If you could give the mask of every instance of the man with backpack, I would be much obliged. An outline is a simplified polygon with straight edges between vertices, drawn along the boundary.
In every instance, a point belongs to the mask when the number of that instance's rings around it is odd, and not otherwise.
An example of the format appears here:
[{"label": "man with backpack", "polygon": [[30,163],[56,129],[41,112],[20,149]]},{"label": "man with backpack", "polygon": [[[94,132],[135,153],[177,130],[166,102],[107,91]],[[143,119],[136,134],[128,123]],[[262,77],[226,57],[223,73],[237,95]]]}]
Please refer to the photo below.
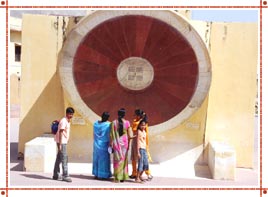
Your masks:
[{"label": "man with backpack", "polygon": [[[55,140],[57,144],[58,151],[54,167],[53,178],[55,180],[60,180],[68,182],[72,182],[71,178],[69,177],[68,170],[68,164],[67,145],[70,134],[70,121],[72,118],[75,111],[72,107],[68,107],[66,110],[66,115],[59,121],[57,134],[56,132],[55,136]],[[60,174],[60,164],[62,164],[62,177]]]}]

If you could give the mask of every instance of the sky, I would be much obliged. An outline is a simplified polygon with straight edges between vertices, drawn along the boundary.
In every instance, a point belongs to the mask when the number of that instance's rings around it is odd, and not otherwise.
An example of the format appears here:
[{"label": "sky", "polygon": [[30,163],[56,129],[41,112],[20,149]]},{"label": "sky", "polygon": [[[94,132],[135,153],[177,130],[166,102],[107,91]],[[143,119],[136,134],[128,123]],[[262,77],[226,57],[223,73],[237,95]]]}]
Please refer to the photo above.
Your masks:
[{"label": "sky", "polygon": [[[245,9],[241,10],[221,9],[214,10],[208,9],[201,10],[195,9],[196,10],[192,10],[192,19],[195,20],[222,22],[257,22],[258,20],[258,10],[256,9],[245,10]],[[22,14],[22,12],[27,13],[43,14],[58,15],[56,14],[62,15],[81,16],[86,15],[86,11],[84,10],[37,10],[31,9],[33,10],[11,10],[10,15],[12,16],[21,18]]]},{"label": "sky", "polygon": [[211,21],[220,22],[257,22],[258,20],[258,10],[250,9],[252,10],[223,10],[225,9],[217,10],[213,10],[209,9],[211,10],[192,10],[192,19],[195,20]]}]

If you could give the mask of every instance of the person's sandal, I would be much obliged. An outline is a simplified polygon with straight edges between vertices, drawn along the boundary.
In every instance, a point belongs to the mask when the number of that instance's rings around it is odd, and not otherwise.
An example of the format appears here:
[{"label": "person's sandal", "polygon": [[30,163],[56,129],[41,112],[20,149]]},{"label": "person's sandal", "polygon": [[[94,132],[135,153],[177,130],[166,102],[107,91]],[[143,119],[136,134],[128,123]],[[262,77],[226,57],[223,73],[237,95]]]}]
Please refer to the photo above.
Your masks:
[{"label": "person's sandal", "polygon": [[52,177],[53,179],[54,180],[62,181],[62,176],[54,176]]},{"label": "person's sandal", "polygon": [[62,180],[63,181],[68,182],[72,182],[72,180],[68,175],[67,177],[63,177]]},{"label": "person's sandal", "polygon": [[144,181],[140,179],[135,179],[135,182],[138,183],[144,183]]},{"label": "person's sandal", "polygon": [[149,179],[146,179],[140,178],[141,181],[145,182]]},{"label": "person's sandal", "polygon": [[154,178],[153,177],[152,175],[148,175],[148,179],[146,180],[150,181]]},{"label": "person's sandal", "polygon": [[130,175],[129,178],[134,179],[138,176],[132,175]]}]

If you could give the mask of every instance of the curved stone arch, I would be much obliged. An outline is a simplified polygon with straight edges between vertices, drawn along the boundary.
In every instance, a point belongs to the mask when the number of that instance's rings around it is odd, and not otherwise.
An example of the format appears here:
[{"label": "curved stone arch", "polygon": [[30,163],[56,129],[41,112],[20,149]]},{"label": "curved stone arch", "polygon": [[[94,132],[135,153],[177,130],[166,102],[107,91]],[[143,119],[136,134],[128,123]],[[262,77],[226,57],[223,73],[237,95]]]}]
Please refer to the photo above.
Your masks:
[{"label": "curved stone arch", "polygon": [[198,62],[198,78],[195,92],[187,105],[182,111],[172,118],[164,122],[150,127],[151,134],[156,134],[176,127],[189,117],[200,107],[207,95],[209,90],[211,79],[211,65],[209,55],[205,44],[199,35],[186,19],[174,12],[161,10],[156,11],[140,10],[118,10],[116,11],[108,10],[106,11],[96,11],[82,19],[71,31],[66,40],[59,58],[59,72],[63,88],[68,98],[75,107],[81,114],[85,118],[92,122],[93,122],[100,117],[92,110],[88,107],[79,94],[76,87],[73,74],[73,63],[75,54],[81,42],[87,34],[89,32],[95,27],[109,19],[116,17],[128,15],[140,15],[152,17],[162,21],[173,27],[181,33],[189,43],[194,51]]}]

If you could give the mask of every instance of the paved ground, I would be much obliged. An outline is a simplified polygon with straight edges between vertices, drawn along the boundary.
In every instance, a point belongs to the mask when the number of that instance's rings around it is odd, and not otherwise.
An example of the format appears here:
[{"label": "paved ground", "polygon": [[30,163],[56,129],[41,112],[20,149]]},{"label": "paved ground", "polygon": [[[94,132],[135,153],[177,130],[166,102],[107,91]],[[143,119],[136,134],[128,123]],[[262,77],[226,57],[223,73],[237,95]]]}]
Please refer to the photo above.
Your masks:
[{"label": "paved ground", "polygon": [[159,169],[157,164],[150,165],[152,171],[154,176],[153,180],[147,182],[143,184],[136,183],[131,179],[123,183],[114,183],[112,179],[105,181],[99,180],[95,180],[91,172],[91,164],[87,163],[69,163],[69,171],[73,181],[69,183],[61,181],[56,181],[51,179],[52,173],[23,172],[23,161],[16,158],[17,148],[17,143],[11,143],[10,149],[11,153],[10,162],[10,172],[9,179],[10,187],[105,187],[109,188],[118,187],[155,187],[166,188],[171,187],[175,188],[186,187],[243,187],[258,188],[258,170],[236,168],[236,180],[232,181],[224,180],[214,180],[212,179],[209,171],[208,166],[198,166],[196,169],[196,175],[192,177],[188,178],[178,177],[165,177],[163,172],[159,172],[158,169]]},{"label": "paved ground", "polygon": [[[19,186],[28,187],[70,187],[110,187],[108,188],[115,187],[159,187],[163,188],[170,187],[230,187],[243,187],[258,188],[258,177],[257,172],[251,170],[245,169],[237,169],[237,177],[235,181],[218,180],[214,180],[210,178],[198,177],[193,177],[188,179],[184,178],[175,178],[156,176],[150,181],[143,184],[136,183],[131,179],[123,183],[114,183],[112,179],[108,180],[109,181],[95,180],[91,173],[69,173],[72,179],[72,183],[68,183],[61,181],[56,181],[51,179],[52,174],[48,173],[39,173],[27,172],[19,171],[18,166],[11,164],[11,169],[9,179],[11,187],[21,187]],[[88,170],[90,171],[90,167]]]},{"label": "paved ground", "polygon": [[[17,159],[18,122],[20,121],[14,116],[10,121],[10,128],[11,132],[10,139],[10,162],[9,183],[10,187],[49,187],[96,187],[103,187],[107,188],[120,187],[120,188],[125,187],[138,188],[142,187],[151,188],[157,187],[158,188],[166,188],[170,187],[174,188],[189,187],[215,187],[219,188],[226,187],[259,188],[259,177],[257,167],[257,143],[256,144],[255,153],[256,157],[254,166],[254,169],[250,169],[236,168],[236,178],[234,181],[220,180],[213,180],[209,171],[208,166],[196,166],[195,176],[186,178],[184,177],[165,177],[165,172],[159,170],[159,166],[156,164],[151,164],[150,167],[154,177],[152,181],[148,181],[144,184],[140,184],[136,183],[131,179],[123,183],[114,183],[112,179],[107,181],[95,180],[91,173],[91,163],[69,163],[69,172],[73,181],[72,183],[68,183],[61,181],[56,181],[51,179],[53,173],[43,173],[23,172],[23,161]],[[257,134],[254,139],[257,142]]]}]

